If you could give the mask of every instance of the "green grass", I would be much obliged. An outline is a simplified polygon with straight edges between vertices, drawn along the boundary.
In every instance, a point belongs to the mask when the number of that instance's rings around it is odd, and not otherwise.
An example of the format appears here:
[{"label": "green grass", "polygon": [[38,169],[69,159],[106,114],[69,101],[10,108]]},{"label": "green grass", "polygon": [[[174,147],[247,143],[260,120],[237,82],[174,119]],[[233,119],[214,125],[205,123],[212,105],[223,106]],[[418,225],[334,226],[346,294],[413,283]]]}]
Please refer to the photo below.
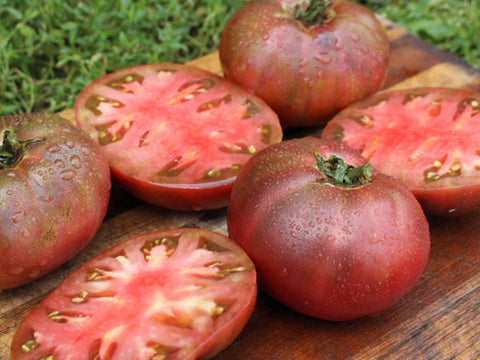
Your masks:
[{"label": "green grass", "polygon": [[480,69],[480,49],[479,45],[480,35],[480,0],[381,0],[356,0],[382,16],[394,22],[442,49],[451,53],[461,58],[476,68]]},{"label": "green grass", "polygon": [[[72,107],[79,92],[89,83],[104,74],[120,68],[140,64],[158,62],[184,62],[213,51],[217,48],[220,34],[226,21],[242,4],[243,0],[120,0],[113,2],[101,0],[74,1],[70,0],[0,0],[0,114],[24,113],[36,111],[54,112]],[[417,1],[369,0],[357,0],[378,13],[442,48],[457,55],[476,67],[480,68],[480,51],[477,39],[480,32],[480,7],[477,0],[421,0]]]}]

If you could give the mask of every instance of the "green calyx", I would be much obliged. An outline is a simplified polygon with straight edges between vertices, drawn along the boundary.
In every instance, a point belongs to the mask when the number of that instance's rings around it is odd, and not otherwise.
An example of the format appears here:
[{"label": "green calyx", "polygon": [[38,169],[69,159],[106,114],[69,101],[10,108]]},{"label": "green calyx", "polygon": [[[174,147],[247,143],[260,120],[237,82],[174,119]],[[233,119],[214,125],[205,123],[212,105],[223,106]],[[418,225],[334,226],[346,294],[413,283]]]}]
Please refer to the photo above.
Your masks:
[{"label": "green calyx", "polygon": [[324,24],[332,18],[332,14],[330,10],[330,6],[335,0],[310,0],[308,5],[305,10],[301,8],[301,1],[295,5],[295,19],[301,21],[304,25],[306,27],[322,24]]},{"label": "green calyx", "polygon": [[345,163],[343,159],[335,155],[331,155],[328,159],[326,159],[316,152],[314,150],[314,155],[317,161],[316,166],[319,171],[329,179],[331,184],[342,187],[358,187],[372,182],[373,167],[367,162],[361,166],[356,166]]},{"label": "green calyx", "polygon": [[11,129],[5,129],[3,143],[0,147],[0,170],[14,167],[22,160],[31,144],[44,140],[39,138],[21,141],[18,138],[15,132]]}]

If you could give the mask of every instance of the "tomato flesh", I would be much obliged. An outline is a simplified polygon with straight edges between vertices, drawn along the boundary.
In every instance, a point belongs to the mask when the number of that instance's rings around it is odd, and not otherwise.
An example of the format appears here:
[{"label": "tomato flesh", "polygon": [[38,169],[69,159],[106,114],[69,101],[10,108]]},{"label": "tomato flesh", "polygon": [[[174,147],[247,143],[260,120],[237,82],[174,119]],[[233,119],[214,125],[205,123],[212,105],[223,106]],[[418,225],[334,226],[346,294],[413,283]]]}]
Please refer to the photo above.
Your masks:
[{"label": "tomato flesh", "polygon": [[79,95],[75,108],[77,125],[88,133],[100,143],[112,169],[113,178],[135,195],[150,203],[176,209],[195,210],[225,206],[231,186],[239,169],[257,151],[282,139],[282,132],[277,115],[259,99],[230,82],[212,73],[186,65],[166,64],[155,64],[123,69],[96,80]]},{"label": "tomato flesh", "polygon": [[400,180],[415,194],[428,214],[438,216],[461,215],[478,209],[480,202],[480,99],[479,93],[468,90],[441,88],[420,88],[383,92],[355,104],[340,113],[328,123],[322,134],[323,138],[341,140],[357,150],[375,167],[381,171]]},{"label": "tomato flesh", "polygon": [[256,273],[252,262],[238,246],[225,236],[207,230],[193,229],[173,229],[141,235],[118,245],[89,261],[64,280],[57,289],[31,311],[17,330],[12,345],[12,360],[49,358],[67,360],[81,360],[104,359],[116,360],[185,359],[209,358],[223,349],[239,334],[253,311],[256,297]]}]

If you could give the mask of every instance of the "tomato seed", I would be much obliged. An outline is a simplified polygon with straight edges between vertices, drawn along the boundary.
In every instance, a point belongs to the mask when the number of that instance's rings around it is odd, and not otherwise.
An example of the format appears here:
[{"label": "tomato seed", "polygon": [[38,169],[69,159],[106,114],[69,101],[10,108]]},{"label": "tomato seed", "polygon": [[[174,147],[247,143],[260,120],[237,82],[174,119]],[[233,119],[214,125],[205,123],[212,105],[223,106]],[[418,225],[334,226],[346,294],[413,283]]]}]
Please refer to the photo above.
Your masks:
[{"label": "tomato seed", "polygon": [[206,177],[209,178],[220,177],[221,175],[221,173],[219,169],[213,169],[209,170],[206,174]]},{"label": "tomato seed", "polygon": [[451,167],[448,171],[448,175],[453,176],[459,176],[461,173],[461,165],[460,163],[456,163],[451,166]]},{"label": "tomato seed", "polygon": [[213,313],[216,316],[218,316],[224,313],[224,307],[218,305],[214,308]]},{"label": "tomato seed", "polygon": [[372,128],[374,125],[374,121],[372,117],[368,115],[363,115],[359,117],[352,117],[353,120],[360,125],[365,128],[368,129]]},{"label": "tomato seed", "polygon": [[244,104],[244,105],[246,108],[246,113],[244,119],[249,118],[254,116],[260,112],[260,110],[257,105],[254,104],[251,100],[247,99]]},{"label": "tomato seed", "polygon": [[165,360],[167,359],[167,355],[165,355],[159,354],[161,355],[157,355],[153,356],[152,360]]},{"label": "tomato seed", "polygon": [[199,244],[198,248],[205,249],[212,252],[221,252],[225,251],[225,249],[219,245],[208,240],[202,239],[201,238]]},{"label": "tomato seed", "polygon": [[428,181],[434,181],[439,179],[440,177],[437,172],[432,171],[428,171],[425,176],[425,180]]},{"label": "tomato seed", "polygon": [[54,360],[54,359],[53,355],[48,355],[50,356],[43,357],[38,360]]},{"label": "tomato seed", "polygon": [[154,247],[162,245],[166,247],[166,251],[165,256],[168,258],[172,256],[176,249],[178,245],[178,238],[170,237],[166,237],[162,238],[158,238],[150,242],[145,244],[141,249],[141,251],[144,255],[146,261],[151,261],[151,251]]},{"label": "tomato seed", "polygon": [[252,145],[251,144],[248,148],[248,152],[251,154],[255,154],[257,151],[257,149]]},{"label": "tomato seed", "polygon": [[49,317],[52,321],[61,323],[67,321],[66,317],[62,315],[59,311],[55,310],[48,314],[48,319]]},{"label": "tomato seed", "polygon": [[86,290],[80,292],[79,296],[73,297],[71,300],[71,302],[76,304],[80,304],[85,302],[88,296],[88,291],[84,291]]},{"label": "tomato seed", "polygon": [[108,276],[105,275],[104,270],[97,268],[96,268],[88,275],[87,280],[90,281],[102,281],[108,279]]},{"label": "tomato seed", "polygon": [[35,341],[36,340],[27,340],[22,346],[22,351],[25,352],[29,352],[35,349],[38,345]]}]

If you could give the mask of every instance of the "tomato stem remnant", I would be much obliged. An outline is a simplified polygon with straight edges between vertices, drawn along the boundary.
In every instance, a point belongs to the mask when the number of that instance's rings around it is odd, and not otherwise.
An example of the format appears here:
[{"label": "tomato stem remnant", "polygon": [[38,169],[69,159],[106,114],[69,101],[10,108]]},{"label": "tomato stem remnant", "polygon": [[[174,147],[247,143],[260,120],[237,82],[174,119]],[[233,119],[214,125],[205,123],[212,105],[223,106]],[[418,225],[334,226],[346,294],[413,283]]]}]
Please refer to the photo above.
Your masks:
[{"label": "tomato stem remnant", "polygon": [[331,180],[334,185],[346,187],[359,186],[372,182],[373,167],[367,162],[361,166],[356,166],[348,164],[341,158],[335,155],[330,155],[327,160],[315,151],[313,151],[315,157],[317,161],[316,166],[321,173]]},{"label": "tomato stem remnant", "polygon": [[14,167],[22,160],[30,145],[36,142],[42,141],[46,140],[38,138],[27,140],[19,140],[15,132],[11,129],[6,129],[4,133],[4,137],[3,142],[0,148],[0,170]]},{"label": "tomato stem remnant", "polygon": [[307,27],[315,25],[324,24],[330,20],[332,16],[328,9],[333,2],[333,0],[311,0],[305,10],[301,8],[301,1],[295,5],[295,19],[300,21]]}]

